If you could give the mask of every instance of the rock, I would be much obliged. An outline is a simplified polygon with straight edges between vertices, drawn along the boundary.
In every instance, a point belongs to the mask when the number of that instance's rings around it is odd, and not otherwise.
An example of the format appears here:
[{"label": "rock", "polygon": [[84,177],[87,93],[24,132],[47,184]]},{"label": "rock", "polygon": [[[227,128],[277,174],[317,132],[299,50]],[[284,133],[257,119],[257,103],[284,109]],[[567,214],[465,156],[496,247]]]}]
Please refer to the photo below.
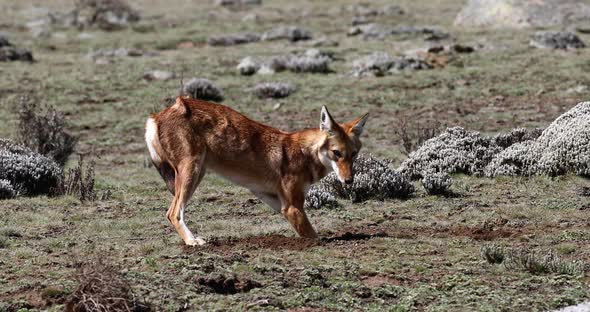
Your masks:
[{"label": "rock", "polygon": [[34,62],[34,59],[32,55],[31,51],[24,49],[11,46],[0,47],[0,61],[19,61]]},{"label": "rock", "polygon": [[509,28],[542,27],[569,24],[579,20],[588,20],[590,17],[590,6],[586,1],[578,0],[470,0],[457,16],[454,22],[455,26],[476,27]]},{"label": "rock", "polygon": [[244,15],[241,20],[242,22],[255,23],[259,22],[261,21],[261,17],[258,14],[254,13],[251,13]]},{"label": "rock", "polygon": [[238,65],[237,68],[240,74],[243,75],[251,75],[255,74],[259,70],[261,65],[254,58],[250,57],[245,57],[247,58],[242,59]]},{"label": "rock", "polygon": [[256,42],[260,40],[260,35],[253,33],[241,33],[237,34],[225,35],[214,36],[209,38],[207,42],[210,46],[229,46],[249,43]]},{"label": "rock", "polygon": [[145,79],[149,81],[156,80],[169,80],[174,78],[177,76],[172,72],[160,70],[152,70],[154,71],[150,71],[146,72],[143,76],[143,79]]},{"label": "rock", "polygon": [[222,102],[224,99],[224,97],[221,89],[212,83],[210,80],[202,78],[193,78],[183,85],[182,95],[183,93],[195,99],[199,99],[207,101]]},{"label": "rock", "polygon": [[576,34],[569,32],[543,31],[539,31],[532,36],[530,41],[530,45],[537,48],[558,49],[571,49],[584,48],[585,44],[581,40]]},{"label": "rock", "polygon": [[251,90],[254,95],[261,99],[270,98],[284,98],[288,96],[295,91],[295,87],[291,84],[287,83],[273,82],[269,82],[265,83],[261,83],[254,86]]},{"label": "rock", "polygon": [[304,40],[308,40],[312,39],[311,32],[297,26],[282,26],[275,28],[263,33],[261,39],[265,41],[277,40],[282,39],[286,39],[293,42]]}]

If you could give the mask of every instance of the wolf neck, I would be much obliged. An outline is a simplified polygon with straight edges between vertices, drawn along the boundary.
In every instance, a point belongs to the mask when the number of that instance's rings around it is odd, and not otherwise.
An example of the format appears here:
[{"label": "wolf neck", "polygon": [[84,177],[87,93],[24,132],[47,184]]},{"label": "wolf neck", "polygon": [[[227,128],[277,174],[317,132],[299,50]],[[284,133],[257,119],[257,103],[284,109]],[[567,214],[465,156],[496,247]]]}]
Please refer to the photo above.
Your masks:
[{"label": "wolf neck", "polygon": [[317,128],[312,129],[308,129],[297,132],[293,134],[295,141],[299,142],[303,154],[309,162],[306,163],[310,164],[310,168],[306,168],[311,171],[312,179],[311,183],[315,183],[326,175],[331,171],[322,163],[320,149],[327,138],[325,133]]}]

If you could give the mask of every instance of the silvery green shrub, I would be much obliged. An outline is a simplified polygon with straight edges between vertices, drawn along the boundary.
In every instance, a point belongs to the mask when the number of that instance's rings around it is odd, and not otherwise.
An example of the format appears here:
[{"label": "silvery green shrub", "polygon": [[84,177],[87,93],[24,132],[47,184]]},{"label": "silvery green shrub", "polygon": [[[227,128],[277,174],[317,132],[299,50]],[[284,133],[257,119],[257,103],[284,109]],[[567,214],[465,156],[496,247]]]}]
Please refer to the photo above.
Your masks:
[{"label": "silvery green shrub", "polygon": [[16,197],[17,194],[11,183],[8,180],[4,179],[0,179],[0,199],[7,199],[11,198]]},{"label": "silvery green shrub", "polygon": [[52,189],[56,187],[62,175],[62,170],[58,164],[50,158],[35,152],[24,146],[16,144],[8,140],[0,139],[0,180],[6,180],[11,185],[16,194],[34,195],[43,194],[48,194]]},{"label": "silvery green shrub", "polygon": [[[350,199],[353,203],[365,201],[371,199],[383,200],[393,198],[408,198],[414,191],[414,186],[403,176],[389,166],[389,162],[377,159],[371,155],[366,155],[360,154],[352,166],[355,173],[353,184],[348,185],[344,184],[339,181],[335,173],[331,173],[325,177],[318,183],[310,188],[308,195],[311,194],[317,197],[317,194],[323,194],[326,202],[330,202],[328,199],[328,194],[345,199]],[[314,203],[319,201],[315,199],[311,199]]]}]

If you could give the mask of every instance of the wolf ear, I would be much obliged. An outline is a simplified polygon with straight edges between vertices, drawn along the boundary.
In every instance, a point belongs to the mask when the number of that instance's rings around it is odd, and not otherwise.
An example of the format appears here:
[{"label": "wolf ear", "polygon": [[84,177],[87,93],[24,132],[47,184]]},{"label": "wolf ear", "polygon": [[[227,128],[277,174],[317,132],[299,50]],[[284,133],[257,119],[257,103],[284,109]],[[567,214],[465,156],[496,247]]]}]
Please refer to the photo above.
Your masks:
[{"label": "wolf ear", "polygon": [[368,118],[369,113],[365,113],[362,117],[358,118],[353,121],[349,123],[350,127],[350,132],[351,132],[357,136],[359,136],[362,134],[364,126]]},{"label": "wolf ear", "polygon": [[326,131],[331,135],[333,134],[333,130],[336,123],[331,116],[325,106],[322,106],[320,120],[320,130]]}]

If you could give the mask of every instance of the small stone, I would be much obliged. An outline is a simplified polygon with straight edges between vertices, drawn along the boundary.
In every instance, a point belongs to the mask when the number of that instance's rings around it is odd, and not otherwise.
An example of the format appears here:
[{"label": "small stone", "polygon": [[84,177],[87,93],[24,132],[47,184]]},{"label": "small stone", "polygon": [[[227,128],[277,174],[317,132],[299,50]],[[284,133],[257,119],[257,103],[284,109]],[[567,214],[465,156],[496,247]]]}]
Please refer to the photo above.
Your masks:
[{"label": "small stone", "polygon": [[175,78],[175,74],[171,72],[167,71],[159,70],[155,70],[147,72],[143,75],[143,78],[149,81],[156,80],[169,80]]}]

